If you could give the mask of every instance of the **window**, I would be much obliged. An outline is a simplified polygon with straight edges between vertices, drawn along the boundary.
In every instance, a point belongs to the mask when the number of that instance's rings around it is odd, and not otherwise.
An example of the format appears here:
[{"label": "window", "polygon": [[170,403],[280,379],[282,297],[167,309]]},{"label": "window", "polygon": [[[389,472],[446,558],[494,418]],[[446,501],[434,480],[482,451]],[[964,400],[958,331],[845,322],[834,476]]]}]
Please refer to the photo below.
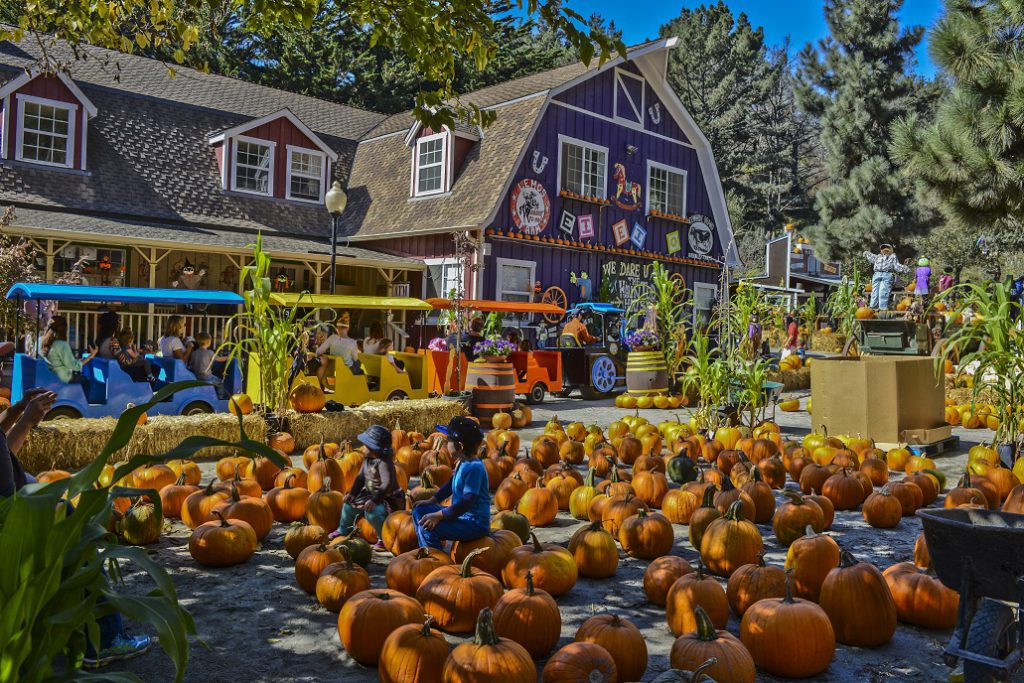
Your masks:
[{"label": "window", "polygon": [[273,195],[273,167],[274,143],[239,137],[234,139],[235,150],[233,180],[232,189],[240,191],[266,195]]},{"label": "window", "polygon": [[693,294],[693,324],[702,328],[707,327],[710,323],[713,308],[717,295],[717,288],[714,284],[704,283],[694,283]]},{"label": "window", "polygon": [[417,140],[415,148],[415,164],[414,195],[418,196],[439,193],[445,191],[446,169],[446,153],[447,133],[442,133],[421,138]]},{"label": "window", "polygon": [[289,146],[287,150],[288,158],[288,167],[287,198],[318,202],[322,200],[323,179],[324,171],[324,155],[319,152]]},{"label": "window", "polygon": [[535,262],[499,258],[496,262],[496,299],[500,301],[528,302],[532,301],[534,276],[536,266]]},{"label": "window", "polygon": [[588,197],[606,198],[606,180],[607,152],[606,148],[560,136],[559,172],[560,176],[560,189]]},{"label": "window", "polygon": [[652,162],[648,162],[648,214],[655,211],[676,216],[685,216],[686,172]]},{"label": "window", "polygon": [[125,249],[68,245],[54,255],[53,273],[57,276],[70,272],[80,259],[86,259],[82,272],[85,284],[96,285],[122,285],[124,273],[122,269],[127,265]]},{"label": "window", "polygon": [[458,263],[453,259],[426,259],[427,270],[425,274],[425,298],[450,298],[452,294],[459,286],[461,279],[461,274]]},{"label": "window", "polygon": [[73,105],[43,100],[27,96],[19,96],[20,123],[18,135],[17,159],[25,161],[58,166],[71,167],[74,162],[74,137],[75,109]]}]

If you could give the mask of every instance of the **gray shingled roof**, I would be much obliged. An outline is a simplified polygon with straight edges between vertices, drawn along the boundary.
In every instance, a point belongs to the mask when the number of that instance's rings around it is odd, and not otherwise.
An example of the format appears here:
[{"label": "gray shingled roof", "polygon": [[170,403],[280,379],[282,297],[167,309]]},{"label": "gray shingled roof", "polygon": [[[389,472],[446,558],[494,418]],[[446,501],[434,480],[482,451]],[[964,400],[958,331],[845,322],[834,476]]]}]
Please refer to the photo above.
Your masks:
[{"label": "gray shingled roof", "polygon": [[480,227],[496,205],[524,146],[528,143],[530,131],[546,100],[541,95],[500,107],[496,121],[487,129],[483,138],[469,152],[449,194],[418,199],[408,196],[412,156],[403,134],[360,142],[349,181],[349,204],[343,217],[346,225],[359,227],[352,239],[371,239],[389,235],[443,231],[447,229]]}]

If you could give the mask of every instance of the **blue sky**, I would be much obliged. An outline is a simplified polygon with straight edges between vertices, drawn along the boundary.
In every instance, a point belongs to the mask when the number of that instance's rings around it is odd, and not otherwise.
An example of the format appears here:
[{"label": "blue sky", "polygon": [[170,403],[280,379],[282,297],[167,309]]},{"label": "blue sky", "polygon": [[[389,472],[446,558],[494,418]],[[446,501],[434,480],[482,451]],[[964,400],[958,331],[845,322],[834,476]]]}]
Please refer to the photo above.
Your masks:
[{"label": "blue sky", "polygon": [[[824,20],[821,0],[726,0],[735,13],[745,12],[754,26],[764,26],[767,41],[775,46],[789,37],[792,53],[798,52],[807,42],[812,42],[827,35],[827,27]],[[631,45],[656,36],[660,26],[678,14],[681,6],[693,8],[702,4],[699,0],[649,0],[637,2],[626,0],[567,0],[567,6],[586,16],[593,12],[598,12],[607,19],[611,19],[623,33],[625,42]],[[906,0],[899,16],[902,24],[930,27],[942,13],[942,0]],[[926,37],[917,51],[917,71],[928,77],[934,74],[934,68],[927,56]],[[705,0],[706,5],[713,0]]]}]

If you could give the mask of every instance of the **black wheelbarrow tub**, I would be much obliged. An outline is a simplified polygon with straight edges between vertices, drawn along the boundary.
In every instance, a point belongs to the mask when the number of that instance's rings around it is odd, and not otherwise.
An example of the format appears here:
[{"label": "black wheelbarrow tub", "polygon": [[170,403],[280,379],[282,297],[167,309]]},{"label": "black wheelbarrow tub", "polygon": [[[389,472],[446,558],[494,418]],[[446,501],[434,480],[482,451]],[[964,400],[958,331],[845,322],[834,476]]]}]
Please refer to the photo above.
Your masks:
[{"label": "black wheelbarrow tub", "polygon": [[1009,602],[1018,602],[1021,595],[1016,581],[1024,575],[1024,515],[970,508],[918,509],[933,569],[940,581],[948,587],[958,591],[962,590],[965,570],[969,572],[971,593],[976,597],[988,597]]}]

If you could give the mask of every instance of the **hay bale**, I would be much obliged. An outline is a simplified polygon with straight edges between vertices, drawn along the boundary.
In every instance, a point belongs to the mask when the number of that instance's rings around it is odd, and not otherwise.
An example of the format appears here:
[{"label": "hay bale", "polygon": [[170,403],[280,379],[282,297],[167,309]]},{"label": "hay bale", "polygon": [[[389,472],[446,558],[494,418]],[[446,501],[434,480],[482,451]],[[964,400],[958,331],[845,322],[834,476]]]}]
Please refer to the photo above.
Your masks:
[{"label": "hay bale", "polygon": [[802,367],[796,370],[781,370],[770,375],[769,379],[783,384],[783,391],[787,391],[806,390],[810,388],[810,368],[806,367]]},{"label": "hay bale", "polygon": [[810,350],[817,352],[832,353],[840,353],[846,342],[846,336],[838,333],[820,332],[816,332],[811,339]]},{"label": "hay bale", "polygon": [[346,440],[354,440],[356,436],[372,424],[379,424],[391,429],[398,423],[403,429],[428,433],[432,431],[435,425],[447,423],[452,417],[468,413],[462,403],[440,399],[422,399],[385,402],[370,402],[359,407],[339,412],[301,413],[290,412],[288,416],[288,428],[299,449],[318,443],[322,435],[328,441],[340,442]]},{"label": "hay bale", "polygon": [[[34,473],[54,467],[71,470],[80,468],[91,462],[107,443],[116,425],[115,418],[84,419],[45,422],[32,431],[18,456],[27,471]],[[143,426],[137,427],[127,446],[113,455],[110,461],[114,462],[139,454],[162,454],[177,446],[187,436],[208,436],[227,441],[236,441],[239,436],[237,417],[229,414],[209,414],[192,416],[153,416]],[[244,427],[249,438],[259,441],[266,440],[267,423],[258,415],[245,416]],[[217,458],[231,453],[227,448],[211,448],[198,452],[195,458]]]}]

